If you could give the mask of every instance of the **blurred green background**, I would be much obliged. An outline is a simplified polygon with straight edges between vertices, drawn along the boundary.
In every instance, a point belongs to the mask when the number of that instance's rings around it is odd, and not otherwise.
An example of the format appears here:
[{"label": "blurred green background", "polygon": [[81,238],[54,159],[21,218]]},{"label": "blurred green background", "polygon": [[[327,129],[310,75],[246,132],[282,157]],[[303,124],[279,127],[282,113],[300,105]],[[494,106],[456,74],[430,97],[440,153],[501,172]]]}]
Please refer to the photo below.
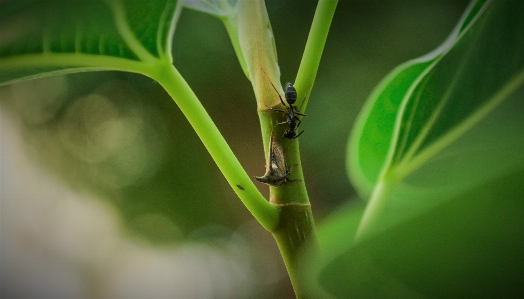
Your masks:
[{"label": "blurred green background", "polygon": [[[0,88],[2,158],[1,181],[2,272],[18,266],[10,257],[9,241],[23,231],[24,219],[39,227],[38,221],[56,221],[61,229],[84,218],[87,228],[101,221],[97,216],[78,217],[68,210],[61,214],[54,193],[78,194],[81,198],[77,205],[92,199],[101,210],[111,210],[109,218],[118,223],[120,235],[154,250],[159,257],[174,249],[179,256],[168,254],[167,259],[185,259],[184,248],[193,253],[206,252],[188,260],[187,269],[215,263],[216,269],[200,269],[209,275],[211,287],[208,293],[187,293],[187,298],[289,298],[293,295],[278,252],[270,235],[258,226],[230,188],[194,132],[174,103],[157,83],[143,76],[114,72],[76,74],[29,81]],[[340,1],[331,28],[317,77],[301,127],[305,132],[300,138],[301,154],[306,183],[317,223],[338,207],[351,201],[356,195],[345,172],[345,156],[348,137],[356,116],[373,87],[398,64],[431,51],[441,43],[453,28],[469,1],[385,1]],[[250,176],[263,174],[265,164],[254,94],[238,63],[222,23],[211,16],[185,9],[182,14],[175,33],[173,49],[174,63],[199,98]],[[287,1],[267,0],[266,4],[274,32],[283,82],[294,81],[316,5],[316,1]],[[96,296],[98,290],[115,289],[107,286],[113,280],[93,280],[85,293]],[[44,232],[29,230],[43,240],[29,240],[30,247],[54,242]],[[78,259],[56,249],[55,258],[66,260],[67,266]],[[40,217],[25,217],[31,207],[38,210]],[[115,250],[105,256],[109,261],[122,252]],[[42,190],[37,186],[56,184],[57,189]],[[254,182],[264,194],[268,194],[267,186]],[[99,232],[89,241],[98,245]],[[187,285],[198,284],[187,274]],[[210,259],[211,253],[218,251],[222,254]],[[94,277],[84,273],[80,281]],[[218,279],[223,275],[229,279],[227,283]],[[62,222],[55,219],[65,216],[69,219]],[[202,280],[197,271],[195,280]]]}]

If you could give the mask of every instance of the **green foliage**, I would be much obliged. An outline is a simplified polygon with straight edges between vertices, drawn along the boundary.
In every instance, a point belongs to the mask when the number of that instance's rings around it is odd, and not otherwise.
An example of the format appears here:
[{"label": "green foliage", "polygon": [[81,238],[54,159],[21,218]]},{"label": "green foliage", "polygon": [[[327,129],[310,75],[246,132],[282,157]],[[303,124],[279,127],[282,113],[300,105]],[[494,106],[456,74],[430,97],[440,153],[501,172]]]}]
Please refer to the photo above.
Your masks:
[{"label": "green foliage", "polygon": [[[426,197],[424,201],[418,200],[416,204],[403,203],[409,207],[394,207],[403,201],[395,201],[390,208],[405,211],[395,217],[408,218],[429,208],[492,177],[522,167],[522,155],[514,155],[523,143],[520,131],[509,129],[511,120],[484,120],[485,116],[505,100],[518,98],[516,91],[523,81],[520,35],[513,29],[522,26],[518,17],[519,7],[498,7],[499,3],[476,3],[462,19],[470,24],[460,23],[444,45],[429,55],[399,67],[375,91],[355,128],[349,151],[348,169],[357,187],[364,196],[370,195],[376,182],[401,180],[400,185],[393,190],[393,195],[404,199]],[[473,128],[466,137],[453,143]],[[480,145],[475,139],[484,139]],[[495,131],[488,135],[486,130]],[[500,22],[501,17],[508,21]]]},{"label": "green foliage", "polygon": [[[172,106],[163,94],[148,88],[138,94],[126,83],[118,83],[124,76],[114,73],[56,76],[46,80],[24,82],[17,85],[17,90],[40,90],[36,96],[16,99],[18,106],[24,107],[26,115],[40,107],[48,114],[48,110],[57,110],[53,122],[42,124],[37,135],[30,143],[45,157],[45,165],[63,175],[68,183],[83,190],[87,189],[102,197],[107,198],[120,210],[127,228],[147,234],[147,239],[155,241],[179,241],[180,235],[161,234],[162,228],[143,229],[152,225],[143,223],[142,218],[156,214],[166,217],[182,227],[186,232],[205,224],[227,222],[227,207],[216,203],[214,181],[207,177],[200,180],[204,186],[194,183],[210,162],[204,154],[203,148],[179,147],[180,144],[198,144],[195,136],[181,132],[191,128],[173,114]],[[0,85],[38,77],[97,70],[121,70],[151,74],[147,65],[156,59],[164,59],[170,65],[173,32],[181,9],[180,1],[78,1],[11,1],[3,4],[0,13]],[[58,108],[46,106],[46,101],[52,100],[53,79],[69,85],[65,106]],[[153,80],[126,75],[134,84],[154,86]],[[115,135],[110,137],[99,128],[124,125],[125,129],[113,131]],[[197,159],[182,172],[172,167],[186,161],[188,157]],[[85,155],[95,153],[102,158],[97,161],[85,161]],[[180,134],[165,131],[171,127],[179,128]],[[162,155],[166,147],[176,154]],[[110,149],[103,143],[109,140],[114,144]],[[149,102],[161,98],[152,106]],[[113,82],[104,87],[102,82]],[[160,111],[172,112],[159,115]]]},{"label": "green foliage", "polygon": [[[522,191],[524,160],[524,124],[521,116],[524,79],[524,40],[521,36],[524,28],[524,5],[516,1],[473,1],[447,40],[433,52],[399,66],[382,81],[369,98],[356,123],[347,151],[347,170],[362,199],[371,197],[369,204],[354,203],[338,210],[324,221],[317,232],[325,259],[319,260],[316,251],[299,259],[303,244],[316,244],[314,223],[304,183],[272,189],[271,205],[258,191],[192,90],[172,64],[172,37],[182,6],[219,18],[225,26],[242,69],[253,85],[259,110],[265,110],[265,104],[279,105],[267,77],[277,84],[280,76],[272,30],[264,3],[232,0],[179,1],[175,0],[75,0],[24,0],[3,4],[0,17],[0,86],[31,78],[88,71],[115,70],[139,73],[153,78],[175,101],[239,198],[266,229],[274,233],[298,296],[308,290],[315,297],[397,298],[446,297],[503,297],[523,293],[517,287],[523,276],[519,254],[524,249]],[[309,98],[337,1],[320,1],[296,81],[300,99]],[[289,164],[298,164],[294,174],[303,177],[297,140],[282,140]],[[185,181],[188,176],[199,177],[202,168],[193,167],[191,171],[175,173],[173,169],[164,169],[156,175],[165,180]],[[264,139],[268,138],[282,115],[259,111]],[[186,205],[208,210],[209,215],[226,207],[214,208],[213,203],[185,200]],[[146,218],[136,226],[152,231],[158,218]],[[164,210],[173,192],[156,203],[155,211]],[[181,197],[190,198],[195,185],[188,183]],[[142,186],[133,186],[124,194],[144,192]],[[121,210],[131,209],[129,202],[121,202]],[[208,186],[194,192],[210,192]]]},{"label": "green foliage", "polygon": [[453,32],[443,45],[428,55],[401,65],[385,78],[371,95],[354,128],[348,151],[347,169],[362,198],[372,196],[360,222],[350,220],[359,219],[362,209],[350,208],[340,213],[319,230],[319,237],[324,248],[328,248],[324,263],[311,267],[317,274],[311,279],[324,287],[315,289],[319,296],[350,294],[359,298],[490,297],[518,292],[515,277],[522,277],[522,264],[518,263],[503,271],[504,264],[519,260],[515,253],[524,249],[522,241],[522,170],[524,166],[524,124],[521,118],[524,77],[524,45],[521,33],[524,23],[524,5],[515,1],[480,1],[472,3]]},{"label": "green foliage", "polygon": [[0,15],[0,27],[6,34],[0,43],[0,85],[15,82],[19,80],[61,73],[112,69],[138,71],[136,61],[150,62],[156,58],[170,58],[173,29],[178,17],[177,8],[177,0],[159,1],[138,0],[128,1],[108,0],[86,1],[79,0],[69,1],[54,0],[48,1],[13,1],[8,5],[4,3]]}]

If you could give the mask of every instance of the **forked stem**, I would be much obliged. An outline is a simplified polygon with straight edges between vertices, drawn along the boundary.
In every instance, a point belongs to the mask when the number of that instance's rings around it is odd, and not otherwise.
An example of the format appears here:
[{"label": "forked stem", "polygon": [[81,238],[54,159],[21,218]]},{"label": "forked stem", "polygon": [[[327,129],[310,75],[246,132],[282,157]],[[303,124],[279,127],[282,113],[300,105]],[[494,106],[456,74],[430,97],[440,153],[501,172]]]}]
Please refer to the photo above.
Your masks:
[{"label": "forked stem", "polygon": [[266,230],[272,231],[277,227],[279,220],[279,212],[277,208],[269,203],[267,201],[258,190],[239,162],[227,143],[200,102],[187,83],[172,64],[167,61],[160,63],[155,73],[149,75],[163,86],[176,103],[188,120],[212,157],[228,182],[247,208]]}]

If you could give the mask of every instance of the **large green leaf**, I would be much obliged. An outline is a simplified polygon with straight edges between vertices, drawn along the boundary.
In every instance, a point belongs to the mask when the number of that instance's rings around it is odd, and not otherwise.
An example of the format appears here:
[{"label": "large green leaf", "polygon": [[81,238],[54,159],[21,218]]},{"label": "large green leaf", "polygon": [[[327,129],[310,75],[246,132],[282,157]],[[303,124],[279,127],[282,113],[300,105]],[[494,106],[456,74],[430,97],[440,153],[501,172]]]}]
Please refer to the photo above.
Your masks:
[{"label": "large green leaf", "polygon": [[28,78],[58,73],[67,73],[90,70],[101,70],[110,69],[138,71],[145,66],[139,61],[151,63],[162,58],[170,59],[171,51],[171,40],[181,7],[176,0],[48,0],[44,1],[34,0],[2,2],[0,13],[0,85]]},{"label": "large green leaf", "polygon": [[524,27],[524,3],[510,1],[474,2],[444,46],[429,55],[401,66],[386,78],[372,95],[367,105],[355,126],[349,149],[348,170],[361,195],[366,198],[379,182],[389,179],[400,182],[393,189],[383,221],[393,224],[418,214],[454,196],[499,176],[523,167],[524,155],[520,154],[524,146],[524,126],[518,111],[523,93],[524,73],[524,39],[520,33]]},{"label": "large green leaf", "polygon": [[404,63],[391,72],[373,91],[358,118],[353,130],[349,145],[349,151],[347,168],[353,182],[364,197],[370,194],[385,163],[388,154],[399,109],[407,92],[417,78],[425,71],[439,58],[455,44],[460,34],[474,18],[484,5],[484,1],[474,1],[469,7],[455,28],[447,39],[441,46],[425,56]]},{"label": "large green leaf", "polygon": [[524,276],[524,268],[519,252],[523,251],[524,170],[524,120],[522,116],[524,91],[524,40],[521,33],[524,28],[524,2],[495,0],[483,2],[473,2],[446,43],[431,54],[398,67],[374,91],[355,126],[348,153],[348,172],[363,198],[389,189],[379,217],[372,218],[374,226],[361,237],[362,219],[366,219],[367,207],[362,218],[362,208],[350,207],[330,218],[318,231],[325,259],[317,264],[310,263],[310,285],[316,297],[359,298],[442,298],[517,297],[523,293],[519,282]]}]

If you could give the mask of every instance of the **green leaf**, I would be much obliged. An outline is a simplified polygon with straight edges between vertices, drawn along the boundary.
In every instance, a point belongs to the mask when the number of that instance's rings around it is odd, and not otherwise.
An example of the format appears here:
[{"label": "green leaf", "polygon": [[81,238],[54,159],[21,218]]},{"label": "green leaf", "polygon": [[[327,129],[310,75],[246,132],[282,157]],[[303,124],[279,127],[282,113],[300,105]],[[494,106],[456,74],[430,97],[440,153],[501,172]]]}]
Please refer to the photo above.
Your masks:
[{"label": "green leaf", "polygon": [[313,297],[400,298],[474,298],[517,297],[523,293],[519,283],[524,274],[520,253],[524,248],[524,207],[522,186],[524,182],[524,120],[522,116],[524,89],[524,43],[521,32],[524,27],[524,4],[516,1],[488,1],[472,3],[446,43],[431,54],[398,67],[374,91],[356,125],[350,142],[348,167],[351,177],[362,196],[372,196],[362,216],[362,208],[348,207],[319,227],[318,232],[326,258],[322,261],[308,265],[312,273],[309,280]]},{"label": "green leaf", "polygon": [[406,95],[404,102],[400,108],[401,118],[395,133],[390,167],[395,167],[402,177],[408,174],[453,142],[478,123],[504,101],[510,99],[524,82],[524,45],[520,29],[524,29],[524,21],[521,17],[524,12],[524,5],[510,2],[495,1],[486,3],[485,12],[481,13],[470,29],[463,33],[450,51],[433,63],[414,83]]},{"label": "green leaf", "polygon": [[502,175],[520,169],[524,164],[524,124],[519,111],[524,90],[524,40],[520,33],[524,27],[524,3],[508,1],[488,1],[484,3],[474,3],[458,25],[460,32],[452,37],[434,54],[401,66],[385,79],[372,95],[356,126],[350,145],[348,167],[351,177],[362,196],[367,197],[373,192],[372,200],[378,198],[371,208],[377,216],[370,216],[365,225],[386,227],[400,223],[462,193]]},{"label": "green leaf", "polygon": [[0,85],[24,79],[60,73],[67,73],[91,70],[105,70],[109,69],[126,70],[144,73],[145,66],[139,61],[153,63],[159,59],[171,59],[171,40],[181,7],[176,0],[133,0],[129,1],[107,0],[50,0],[46,1],[27,0],[3,2],[0,14]]},{"label": "green leaf", "polygon": [[382,81],[374,90],[368,99],[366,104],[361,112],[353,129],[349,145],[347,168],[353,182],[363,197],[369,196],[374,187],[388,154],[399,109],[406,94],[415,80],[439,58],[455,44],[457,39],[483,6],[485,1],[473,1],[466,11],[457,25],[450,35],[442,45],[427,55],[407,62],[399,66],[388,75]]},{"label": "green leaf", "polygon": [[351,205],[325,220],[317,229],[323,252],[324,259],[316,263],[306,256],[303,260],[311,275],[307,283],[311,298],[520,298],[524,293],[521,282],[524,277],[524,261],[521,257],[524,247],[524,190],[521,185],[524,180],[524,168],[456,197],[428,213],[410,220],[358,244],[352,244],[351,240],[355,234],[362,208]]}]

